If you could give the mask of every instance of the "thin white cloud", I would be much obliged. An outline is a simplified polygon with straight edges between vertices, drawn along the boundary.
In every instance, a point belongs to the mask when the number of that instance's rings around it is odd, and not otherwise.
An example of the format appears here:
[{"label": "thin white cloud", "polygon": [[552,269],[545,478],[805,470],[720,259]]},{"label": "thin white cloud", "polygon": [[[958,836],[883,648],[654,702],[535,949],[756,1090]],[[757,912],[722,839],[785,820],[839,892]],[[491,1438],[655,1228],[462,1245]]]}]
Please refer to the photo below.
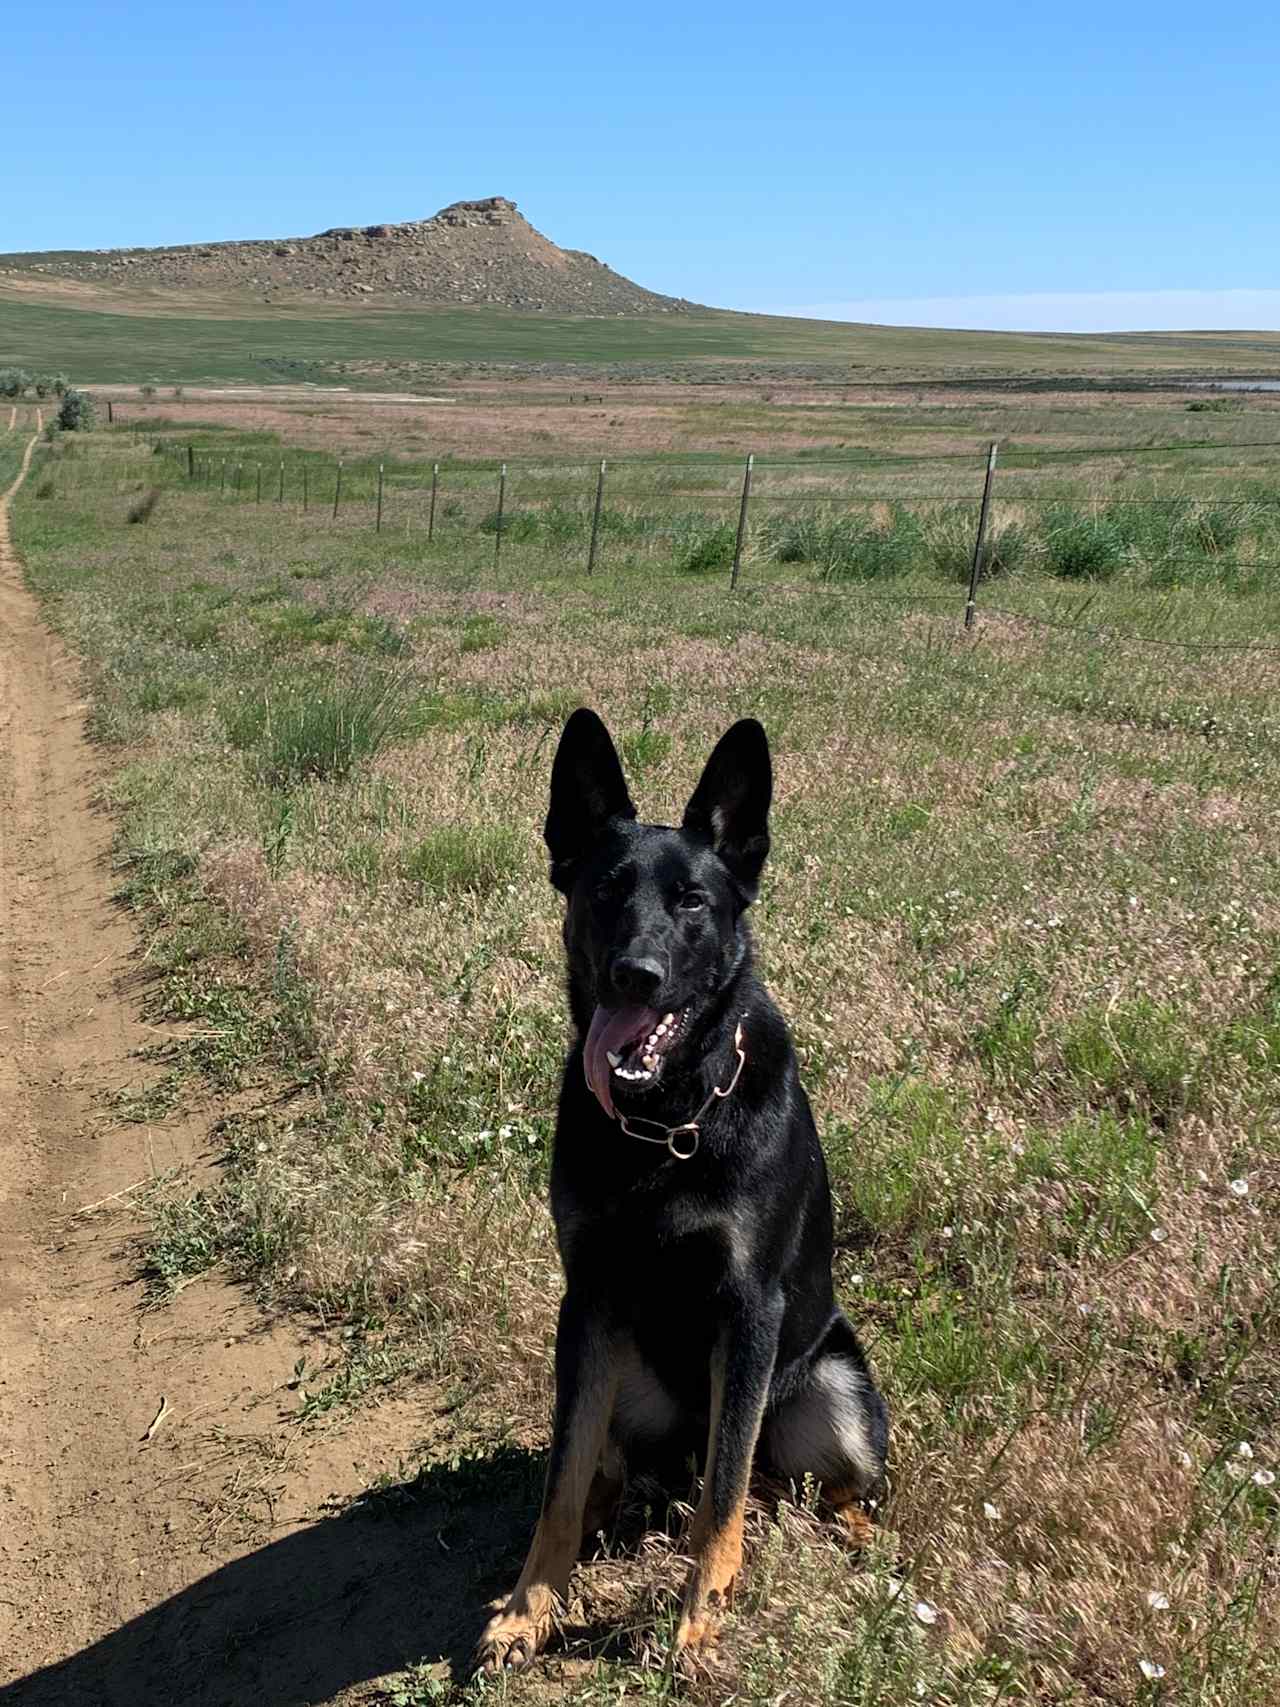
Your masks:
[{"label": "thin white cloud", "polygon": [[769,308],[763,312],[814,318],[893,325],[1004,331],[1095,332],[1211,330],[1280,330],[1280,289],[1113,291],[861,300]]}]

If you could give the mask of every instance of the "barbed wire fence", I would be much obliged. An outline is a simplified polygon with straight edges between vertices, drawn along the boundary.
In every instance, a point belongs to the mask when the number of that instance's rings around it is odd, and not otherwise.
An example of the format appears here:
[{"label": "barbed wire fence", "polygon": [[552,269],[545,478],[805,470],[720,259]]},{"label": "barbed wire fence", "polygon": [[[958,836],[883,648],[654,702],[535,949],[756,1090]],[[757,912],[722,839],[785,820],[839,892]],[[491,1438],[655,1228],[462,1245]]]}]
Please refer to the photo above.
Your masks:
[{"label": "barbed wire fence", "polygon": [[[903,511],[950,510],[956,564],[967,517],[965,596],[857,585],[860,597],[903,605],[954,607],[968,630],[981,615],[1079,634],[1123,636],[1138,643],[1186,650],[1280,654],[1280,645],[1158,634],[1081,621],[1088,603],[1068,622],[979,600],[992,575],[992,522],[996,503],[1008,514],[1067,511],[1079,493],[1036,491],[1027,481],[1058,469],[1078,473],[1114,459],[1199,453],[1280,452],[1280,441],[1185,440],[1176,443],[1039,449],[990,443],[977,464],[972,451],[914,454],[870,453],[844,458],[748,456],[744,461],[709,458],[630,457],[587,463],[531,460],[432,461],[429,481],[422,465],[320,458],[312,452],[253,459],[234,449],[228,455],[159,433],[146,435],[154,450],[178,462],[189,485],[237,502],[288,504],[379,533],[418,529],[430,544],[443,524],[464,520],[493,535],[493,568],[501,569],[504,546],[534,538],[580,551],[584,576],[595,576],[615,541],[694,540],[712,505],[710,548],[732,594],[747,580],[753,526],[775,535],[784,522],[861,511],[869,527]],[[1211,569],[1217,576],[1280,576],[1280,556],[1234,556],[1225,542],[1240,544],[1232,515],[1277,513],[1271,536],[1280,548],[1280,485],[1269,459],[1261,472],[1270,486],[1243,497],[1208,492],[1097,493],[1094,514],[1166,513],[1165,548],[1154,565],[1164,574]],[[1207,511],[1195,553],[1174,551],[1179,517],[1194,529]],[[852,490],[832,482],[833,475],[856,479],[871,473],[884,483]],[[929,490],[916,490],[921,470],[929,470]]]}]

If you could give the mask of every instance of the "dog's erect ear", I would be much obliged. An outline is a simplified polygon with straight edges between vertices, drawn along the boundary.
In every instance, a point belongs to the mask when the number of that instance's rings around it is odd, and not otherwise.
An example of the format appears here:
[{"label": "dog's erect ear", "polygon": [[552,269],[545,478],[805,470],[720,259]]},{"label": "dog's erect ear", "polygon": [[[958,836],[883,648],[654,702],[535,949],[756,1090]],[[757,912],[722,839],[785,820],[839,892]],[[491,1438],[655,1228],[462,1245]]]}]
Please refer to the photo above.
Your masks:
[{"label": "dog's erect ear", "polygon": [[772,771],[767,737],[761,724],[753,718],[736,722],[718,741],[683,817],[683,830],[707,840],[750,898],[754,897],[769,848],[768,817],[772,794]]},{"label": "dog's erect ear", "polygon": [[551,882],[566,893],[573,881],[575,863],[600,839],[611,819],[635,820],[636,809],[629,796],[620,760],[607,728],[595,712],[581,707],[570,716],[561,735],[552,770],[549,809],[543,834],[551,855]]}]

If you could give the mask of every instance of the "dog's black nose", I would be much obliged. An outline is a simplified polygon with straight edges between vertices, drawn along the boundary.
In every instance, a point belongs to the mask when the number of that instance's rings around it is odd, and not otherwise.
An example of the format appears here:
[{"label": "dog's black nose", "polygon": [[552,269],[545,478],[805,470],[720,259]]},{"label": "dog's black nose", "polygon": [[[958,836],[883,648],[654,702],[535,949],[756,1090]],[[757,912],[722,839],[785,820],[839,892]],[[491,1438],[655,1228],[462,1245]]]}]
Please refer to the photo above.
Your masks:
[{"label": "dog's black nose", "polygon": [[653,995],[664,980],[664,969],[659,961],[650,957],[619,956],[614,958],[610,969],[612,982],[618,993],[634,1001],[642,1001]]}]

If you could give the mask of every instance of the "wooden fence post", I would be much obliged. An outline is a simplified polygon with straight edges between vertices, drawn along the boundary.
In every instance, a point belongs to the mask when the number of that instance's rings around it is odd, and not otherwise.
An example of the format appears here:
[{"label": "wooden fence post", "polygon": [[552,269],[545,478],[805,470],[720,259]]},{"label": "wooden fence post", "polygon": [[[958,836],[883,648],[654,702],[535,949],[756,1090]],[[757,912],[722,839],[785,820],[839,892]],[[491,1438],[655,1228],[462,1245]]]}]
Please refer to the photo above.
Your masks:
[{"label": "wooden fence post", "polygon": [[967,599],[964,615],[964,626],[967,631],[973,627],[976,610],[976,593],[981,574],[990,500],[997,457],[998,441],[992,441],[989,448],[983,492],[973,554]]},{"label": "wooden fence post", "polygon": [[195,458],[193,445],[189,443],[187,447],[188,477],[189,480],[194,480],[195,476]]},{"label": "wooden fence post", "polygon": [[259,462],[256,466],[256,493],[255,502],[261,503],[262,489],[262,466]]},{"label": "wooden fence post", "polygon": [[376,518],[375,531],[380,533],[382,528],[383,508],[384,466],[381,462],[378,469],[378,478],[376,508]]},{"label": "wooden fence post", "polygon": [[742,552],[746,534],[754,457],[751,453],[747,458],[744,475],[739,518],[731,574],[731,590],[736,589],[739,577]]},{"label": "wooden fence post", "polygon": [[335,494],[332,514],[334,519],[338,517],[342,488],[343,462],[340,458],[337,464]]},{"label": "wooden fence post", "polygon": [[500,468],[498,498],[495,533],[495,552],[494,563],[495,569],[499,568],[504,515],[506,479],[507,475],[507,466],[504,461]]},{"label": "wooden fence post", "polygon": [[599,469],[596,487],[587,568],[587,575],[593,574],[596,561],[598,537],[606,472],[606,461],[602,459]]},{"label": "wooden fence post", "polygon": [[439,470],[439,465],[437,461],[433,466],[429,513],[428,536],[428,543],[433,540]]},{"label": "wooden fence post", "polygon": [[285,469],[284,460],[281,459],[279,465],[279,476],[277,502],[283,503],[285,492]]}]

